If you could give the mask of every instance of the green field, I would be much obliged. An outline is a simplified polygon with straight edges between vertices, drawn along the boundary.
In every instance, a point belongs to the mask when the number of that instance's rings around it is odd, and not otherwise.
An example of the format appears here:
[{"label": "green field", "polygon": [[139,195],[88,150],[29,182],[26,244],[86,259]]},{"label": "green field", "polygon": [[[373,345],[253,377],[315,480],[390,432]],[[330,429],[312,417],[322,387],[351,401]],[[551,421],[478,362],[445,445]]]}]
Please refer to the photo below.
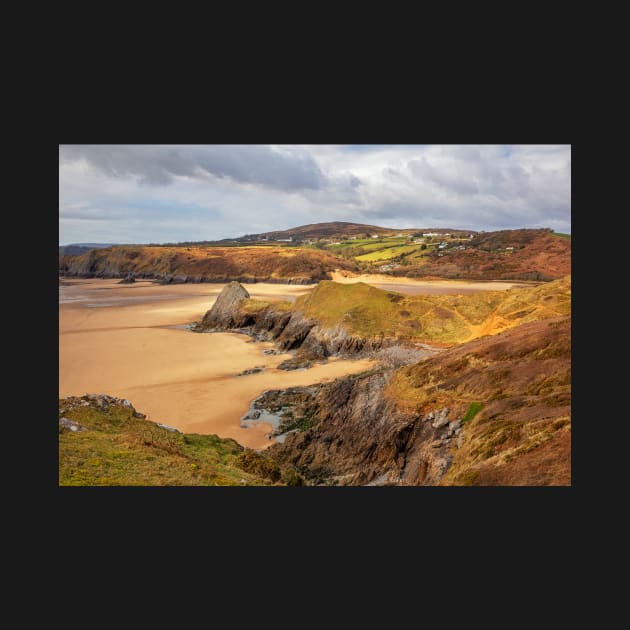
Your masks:
[{"label": "green field", "polygon": [[355,257],[357,261],[371,262],[391,259],[405,253],[409,253],[420,249],[420,245],[402,245],[394,247],[390,247]]}]

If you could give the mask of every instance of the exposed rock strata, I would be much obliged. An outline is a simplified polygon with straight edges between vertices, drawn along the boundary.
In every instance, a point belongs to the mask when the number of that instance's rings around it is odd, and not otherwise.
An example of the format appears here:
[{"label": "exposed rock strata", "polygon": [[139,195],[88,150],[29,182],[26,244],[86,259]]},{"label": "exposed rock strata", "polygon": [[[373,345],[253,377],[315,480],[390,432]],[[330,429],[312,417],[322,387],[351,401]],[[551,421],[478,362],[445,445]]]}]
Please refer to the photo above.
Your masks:
[{"label": "exposed rock strata", "polygon": [[[462,430],[459,418],[450,418],[448,409],[440,409],[424,416],[399,410],[395,401],[384,396],[384,390],[392,375],[392,370],[377,370],[364,375],[342,378],[330,383],[315,386],[268,392],[255,401],[254,407],[280,416],[280,426],[276,432],[287,436],[283,443],[273,445],[264,453],[282,465],[292,464],[312,483],[328,485],[434,485],[438,483],[451,462],[450,448],[454,446]],[[439,427],[433,420],[440,417]]]},{"label": "exposed rock strata", "polygon": [[[296,351],[295,357],[278,366],[282,369],[294,369],[302,367],[309,367],[312,361],[321,361],[330,356],[371,356],[374,352],[400,345],[399,341],[382,336],[372,337],[364,337],[350,334],[340,325],[329,328],[321,325],[319,321],[305,316],[303,312],[287,310],[269,305],[257,311],[253,311],[247,308],[248,291],[237,282],[232,282],[223,289],[212,308],[206,313],[200,323],[193,329],[198,332],[234,330],[248,334],[260,341],[274,341],[278,350],[285,352]],[[411,348],[407,350],[414,361],[431,351],[424,346],[423,350]]]}]

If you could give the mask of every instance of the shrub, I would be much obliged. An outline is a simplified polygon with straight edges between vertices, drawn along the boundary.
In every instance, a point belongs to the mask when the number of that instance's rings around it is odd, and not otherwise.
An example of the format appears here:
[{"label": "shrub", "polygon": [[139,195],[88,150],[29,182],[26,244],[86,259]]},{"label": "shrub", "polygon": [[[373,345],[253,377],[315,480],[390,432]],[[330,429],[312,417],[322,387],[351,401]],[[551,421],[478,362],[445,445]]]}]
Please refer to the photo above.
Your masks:
[{"label": "shrub", "polygon": [[463,419],[462,418],[462,423],[465,423],[471,421],[483,407],[483,403],[474,402],[470,404],[470,405]]}]

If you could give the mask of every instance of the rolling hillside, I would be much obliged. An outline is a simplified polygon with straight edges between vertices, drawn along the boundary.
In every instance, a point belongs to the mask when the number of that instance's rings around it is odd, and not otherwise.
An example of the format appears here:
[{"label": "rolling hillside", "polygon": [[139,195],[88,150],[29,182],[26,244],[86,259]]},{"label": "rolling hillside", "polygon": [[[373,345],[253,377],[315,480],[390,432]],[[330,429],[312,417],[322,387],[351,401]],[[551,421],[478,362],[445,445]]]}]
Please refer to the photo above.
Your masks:
[{"label": "rolling hillside", "polygon": [[368,337],[380,335],[447,346],[468,341],[474,338],[499,332],[523,323],[571,313],[571,276],[559,280],[532,287],[483,292],[468,295],[412,296],[379,289],[363,283],[341,284],[330,281],[321,282],[309,293],[298,298],[293,309],[319,321],[327,327],[341,326],[350,334]]}]

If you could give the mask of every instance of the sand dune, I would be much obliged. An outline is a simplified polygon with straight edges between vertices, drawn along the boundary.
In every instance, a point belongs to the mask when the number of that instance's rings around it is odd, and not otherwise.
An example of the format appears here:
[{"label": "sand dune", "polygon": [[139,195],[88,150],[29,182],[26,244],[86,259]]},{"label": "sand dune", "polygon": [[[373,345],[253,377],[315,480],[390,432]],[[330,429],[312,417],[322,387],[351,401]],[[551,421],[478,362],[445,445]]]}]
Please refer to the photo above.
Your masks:
[{"label": "sand dune", "polygon": [[413,295],[422,294],[432,295],[449,294],[469,294],[481,291],[500,290],[505,290],[517,287],[531,286],[531,283],[494,281],[490,282],[481,282],[461,280],[420,280],[404,277],[394,277],[381,274],[353,274],[349,272],[332,272],[332,279],[336,282],[347,284],[362,282],[381,289],[400,292]]}]

